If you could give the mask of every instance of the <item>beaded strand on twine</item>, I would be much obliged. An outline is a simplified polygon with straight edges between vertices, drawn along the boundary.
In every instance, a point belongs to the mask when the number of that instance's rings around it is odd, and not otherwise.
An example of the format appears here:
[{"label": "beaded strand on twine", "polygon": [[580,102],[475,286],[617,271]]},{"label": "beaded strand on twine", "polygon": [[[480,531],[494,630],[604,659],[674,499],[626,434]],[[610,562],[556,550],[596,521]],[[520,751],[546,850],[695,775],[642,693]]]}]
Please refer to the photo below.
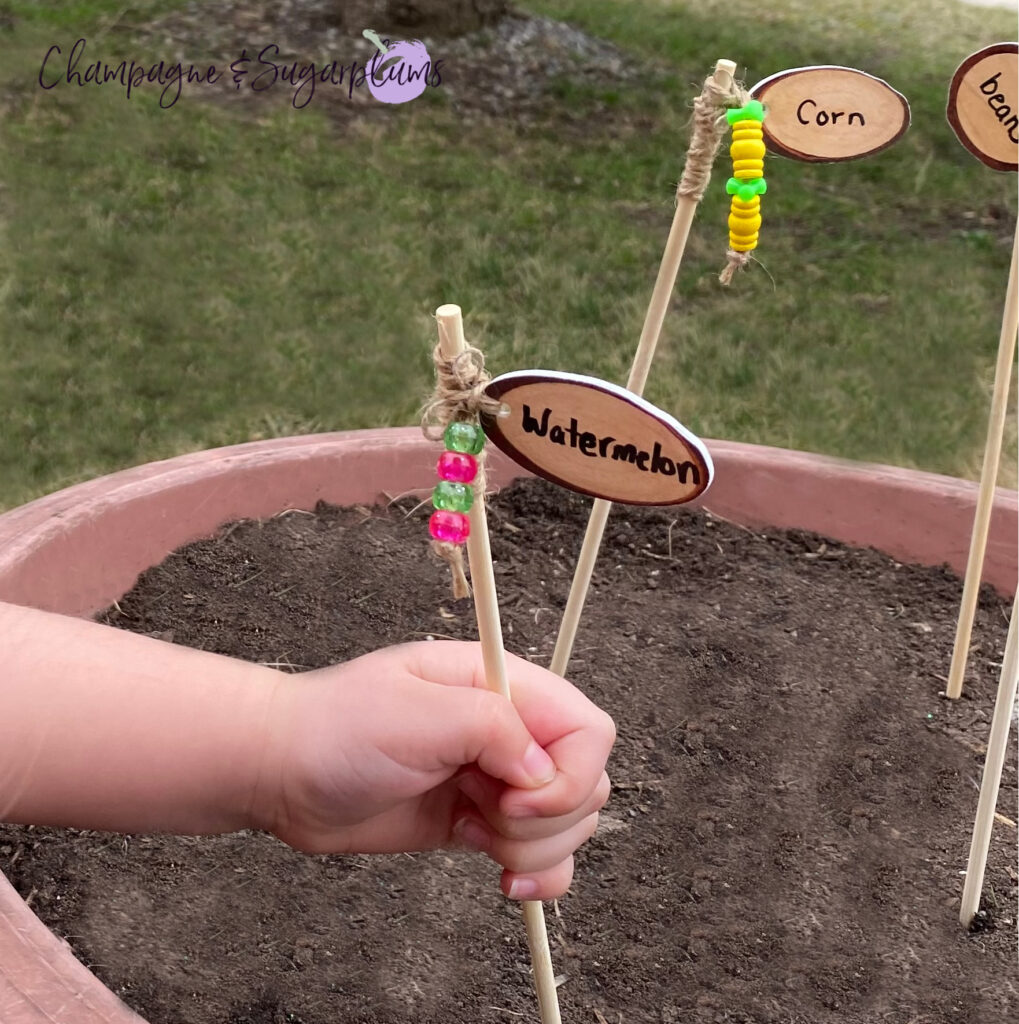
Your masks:
[{"label": "beaded strand on twine", "polygon": [[728,110],[726,118],[733,131],[730,153],[733,161],[733,176],[727,181],[726,190],[732,197],[728,222],[730,245],[725,266],[719,276],[720,283],[728,285],[737,271],[746,266],[757,243],[761,219],[760,215],[761,197],[767,190],[763,161],[766,151],[762,127],[766,112],[761,101],[750,99],[744,105]]},{"label": "beaded strand on twine", "polygon": [[[704,82],[701,94],[694,100],[693,126],[683,174],[677,190],[677,198],[686,197],[697,203],[701,200],[710,180],[712,165],[727,129],[727,112],[731,109],[745,107],[752,97],[745,87],[733,78],[722,84],[710,75]],[[726,265],[718,278],[724,284],[729,284],[736,271],[746,266],[750,259],[749,254],[729,248],[726,255]]]},{"label": "beaded strand on twine", "polygon": [[[468,345],[454,359],[447,359],[442,353],[442,340],[433,349],[433,359],[436,375],[436,385],[434,393],[422,411],[422,428],[427,438],[435,440],[450,424],[459,422],[476,424],[481,414],[498,415],[502,404],[485,394],[484,389],[490,379],[484,365],[484,356],[479,349]],[[470,589],[464,569],[462,546],[448,541],[432,540],[432,550],[450,566],[454,599],[461,599],[470,595]],[[486,486],[483,449],[475,456],[478,468],[473,484],[479,500],[484,501]],[[440,320],[439,327],[441,333],[444,329]]]}]

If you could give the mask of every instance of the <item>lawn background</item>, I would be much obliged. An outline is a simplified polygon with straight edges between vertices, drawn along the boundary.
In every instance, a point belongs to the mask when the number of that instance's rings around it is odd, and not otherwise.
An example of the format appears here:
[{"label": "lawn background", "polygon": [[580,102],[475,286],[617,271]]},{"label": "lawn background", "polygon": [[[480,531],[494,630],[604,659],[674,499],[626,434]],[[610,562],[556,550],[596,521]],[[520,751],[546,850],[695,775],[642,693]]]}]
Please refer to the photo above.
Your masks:
[{"label": "lawn background", "polygon": [[[151,86],[127,100],[117,87],[40,89],[36,78],[46,48],[89,38],[89,59],[175,59],[138,35],[134,27],[181,2],[16,0],[0,5],[0,146],[0,508],[99,474],[180,452],[292,433],[411,423],[430,382],[431,311],[445,301],[464,306],[468,336],[484,348],[494,372],[540,365],[625,380],[667,234],[689,129],[690,101],[718,57],[735,58],[748,84],[788,67],[822,63],[849,64],[886,79],[911,101],[913,127],[895,147],[864,161],[814,166],[769,157],[759,266],[723,290],[715,279],[726,249],[725,154],[698,215],[646,394],[702,436],[774,444],[976,478],[979,473],[1016,209],[1016,177],[990,171],[959,146],[943,115],[952,71],[971,51],[1015,35],[1015,15],[949,0],[890,2],[603,0],[531,1],[526,9],[573,23],[624,48],[646,71],[624,86],[553,82],[544,116],[524,127],[512,117],[465,124],[437,91],[384,117],[341,123],[312,105],[299,111],[275,99],[256,113],[191,93],[165,111]],[[999,483],[1016,487],[1015,390]]]}]

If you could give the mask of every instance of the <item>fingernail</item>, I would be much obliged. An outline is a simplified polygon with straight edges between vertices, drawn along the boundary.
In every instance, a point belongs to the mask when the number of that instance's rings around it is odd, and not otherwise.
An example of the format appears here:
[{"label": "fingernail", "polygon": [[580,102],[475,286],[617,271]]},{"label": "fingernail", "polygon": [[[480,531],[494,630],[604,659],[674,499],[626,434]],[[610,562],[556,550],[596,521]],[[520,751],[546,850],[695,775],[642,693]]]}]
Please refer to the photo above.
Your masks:
[{"label": "fingernail", "polygon": [[479,852],[485,852],[491,847],[490,838],[486,830],[470,817],[459,819],[453,826],[453,834],[463,846]]},{"label": "fingernail", "polygon": [[537,743],[532,741],[525,752],[522,762],[524,769],[537,785],[545,785],[551,782],[555,778],[557,770],[555,764],[549,756]]},{"label": "fingernail", "polygon": [[538,892],[538,884],[534,879],[528,878],[517,878],[511,884],[508,895],[510,899],[527,900],[534,898]]}]

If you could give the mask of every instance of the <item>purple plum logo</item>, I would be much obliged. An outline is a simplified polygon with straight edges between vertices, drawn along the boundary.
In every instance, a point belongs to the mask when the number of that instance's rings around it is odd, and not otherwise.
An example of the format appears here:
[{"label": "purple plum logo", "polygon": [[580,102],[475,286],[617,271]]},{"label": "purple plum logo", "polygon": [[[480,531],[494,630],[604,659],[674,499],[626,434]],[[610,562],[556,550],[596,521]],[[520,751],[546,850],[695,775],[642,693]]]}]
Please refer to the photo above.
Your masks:
[{"label": "purple plum logo", "polygon": [[366,84],[373,97],[381,102],[395,104],[407,102],[419,96],[425,90],[432,67],[429,55],[422,41],[396,41],[387,46],[374,30],[363,30],[362,35],[377,47],[379,51],[371,60],[367,69]]}]

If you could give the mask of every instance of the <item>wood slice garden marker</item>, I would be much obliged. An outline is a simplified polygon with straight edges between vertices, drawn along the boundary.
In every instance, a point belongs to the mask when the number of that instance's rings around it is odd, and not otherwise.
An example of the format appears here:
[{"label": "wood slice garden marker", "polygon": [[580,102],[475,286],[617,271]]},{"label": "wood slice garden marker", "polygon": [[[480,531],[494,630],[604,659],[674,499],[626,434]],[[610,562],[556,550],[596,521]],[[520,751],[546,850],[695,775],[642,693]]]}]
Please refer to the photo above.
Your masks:
[{"label": "wood slice garden marker", "polygon": [[[488,687],[511,700],[511,695],[505,664],[505,655],[485,506],[483,479],[481,474],[477,498],[469,504],[470,527],[466,540],[478,629]],[[562,1024],[543,909],[541,901],[524,901],[522,908],[533,967],[541,1024]],[[466,350],[461,308],[454,304],[444,304],[436,310],[439,339],[439,352],[444,360],[453,361]]]},{"label": "wood slice garden marker", "polygon": [[638,505],[668,505],[684,503],[702,494],[710,483],[713,470],[710,454],[699,440],[671,416],[622,387],[590,377],[553,371],[516,371],[497,377],[486,386],[485,393],[503,404],[507,412],[500,416],[481,416],[487,438],[519,464],[555,484],[607,501]]},{"label": "wood slice garden marker", "polygon": [[[642,395],[674,288],[695,212],[710,180],[711,169],[725,130],[724,115],[728,108],[743,106],[750,97],[734,80],[735,62],[722,58],[716,64],[713,74],[705,80],[701,93],[694,102],[694,124],[683,172],[677,191],[676,209],[626,386],[634,395]],[[549,669],[560,675],[565,674],[612,502],[604,498],[596,498],[593,504]]]},{"label": "wood slice garden marker", "polygon": [[1002,171],[1019,171],[1019,46],[1016,42],[993,44],[973,54],[962,63],[955,73],[950,86],[947,117],[961,143],[980,160],[994,169]]},{"label": "wood slice garden marker", "polygon": [[768,108],[763,127],[765,143],[773,152],[798,160],[810,162],[835,162],[856,159],[876,153],[890,146],[904,134],[911,122],[907,99],[882,80],[853,68],[834,66],[814,66],[789,70],[770,76],[753,87],[751,94]]},{"label": "wood slice garden marker", "polygon": [[[950,85],[947,118],[964,146],[983,162],[996,170],[1015,172],[1019,167],[1019,148],[1016,111],[1019,107],[1019,44],[998,43],[970,56],[959,66]],[[991,516],[1006,416],[1009,385],[1019,323],[1019,296],[1016,277],[1019,272],[1019,224],[1013,245],[993,386],[985,450],[964,585],[946,693],[949,698],[956,699],[961,695]]]}]

